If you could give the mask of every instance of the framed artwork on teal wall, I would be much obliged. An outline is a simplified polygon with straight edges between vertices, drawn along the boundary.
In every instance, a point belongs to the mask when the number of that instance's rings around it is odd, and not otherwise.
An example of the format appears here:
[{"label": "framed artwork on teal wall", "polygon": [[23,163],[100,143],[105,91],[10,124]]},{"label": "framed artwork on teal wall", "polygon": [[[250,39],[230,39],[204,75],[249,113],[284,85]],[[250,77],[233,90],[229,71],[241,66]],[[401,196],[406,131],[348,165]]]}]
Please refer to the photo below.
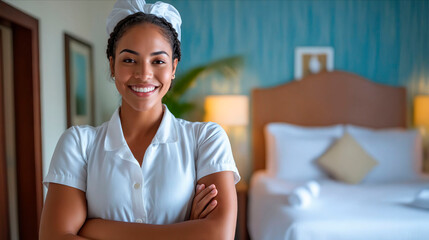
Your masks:
[{"label": "framed artwork on teal wall", "polygon": [[76,125],[94,125],[94,96],[93,59],[92,48],[91,44],[70,35],[64,32],[65,54],[66,88],[67,106],[67,128]]},{"label": "framed artwork on teal wall", "polygon": [[325,71],[333,71],[334,67],[334,49],[331,47],[295,47],[295,63],[294,74],[295,80],[299,80],[310,74],[314,74]]}]

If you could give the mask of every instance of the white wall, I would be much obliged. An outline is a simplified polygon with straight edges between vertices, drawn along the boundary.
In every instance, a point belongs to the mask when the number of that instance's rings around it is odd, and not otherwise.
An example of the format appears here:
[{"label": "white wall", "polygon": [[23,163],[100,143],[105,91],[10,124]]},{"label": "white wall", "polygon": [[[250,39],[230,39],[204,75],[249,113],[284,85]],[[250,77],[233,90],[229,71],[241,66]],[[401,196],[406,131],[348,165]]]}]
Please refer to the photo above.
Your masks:
[{"label": "white wall", "polygon": [[46,1],[36,0],[4,0],[9,4],[38,19],[39,25],[40,69],[41,88],[42,132],[42,144],[43,176],[46,175],[54,149],[59,138],[66,129],[66,99],[64,53],[64,31],[92,44],[94,57],[95,97],[95,115],[96,125],[108,120],[119,103],[119,98],[114,85],[110,80],[109,75],[108,62],[105,53],[105,49],[107,45],[107,34],[105,28],[105,22],[115,2],[110,0],[80,1],[50,0]]}]

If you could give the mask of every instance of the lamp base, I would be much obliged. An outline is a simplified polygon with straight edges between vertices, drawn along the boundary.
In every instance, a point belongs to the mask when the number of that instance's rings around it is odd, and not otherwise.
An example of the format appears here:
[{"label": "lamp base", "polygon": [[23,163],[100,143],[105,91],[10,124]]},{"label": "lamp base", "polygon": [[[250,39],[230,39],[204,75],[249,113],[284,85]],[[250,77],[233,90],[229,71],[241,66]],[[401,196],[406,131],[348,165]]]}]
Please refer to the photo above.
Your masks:
[{"label": "lamp base", "polygon": [[423,173],[428,174],[429,174],[429,159],[428,155],[429,151],[427,148],[424,155],[425,156],[423,160],[422,169]]}]

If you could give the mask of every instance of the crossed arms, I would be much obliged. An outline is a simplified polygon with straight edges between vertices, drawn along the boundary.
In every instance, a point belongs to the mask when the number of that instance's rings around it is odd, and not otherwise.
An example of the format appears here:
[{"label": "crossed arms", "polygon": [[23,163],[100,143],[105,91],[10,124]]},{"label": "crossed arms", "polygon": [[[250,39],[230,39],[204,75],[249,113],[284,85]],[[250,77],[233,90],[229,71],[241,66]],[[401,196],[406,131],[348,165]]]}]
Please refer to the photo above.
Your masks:
[{"label": "crossed arms", "polygon": [[237,201],[233,173],[229,171],[225,171],[208,175],[199,180],[197,184],[203,184],[208,187],[200,193],[195,195],[202,199],[205,194],[210,192],[208,188],[212,183],[216,186],[217,194],[214,198],[216,205],[215,209],[206,209],[211,206],[206,206],[207,199],[212,200],[213,197],[209,195],[200,201],[202,204],[198,205],[198,201],[194,200],[192,214],[197,213],[198,216],[191,216],[191,220],[173,224],[165,225],[157,225],[137,223],[122,222],[99,219],[87,219],[87,209],[85,193],[80,190],[66,186],[52,183],[50,184],[42,214],[39,238],[43,240],[56,239],[158,239],[234,239],[237,210]]}]

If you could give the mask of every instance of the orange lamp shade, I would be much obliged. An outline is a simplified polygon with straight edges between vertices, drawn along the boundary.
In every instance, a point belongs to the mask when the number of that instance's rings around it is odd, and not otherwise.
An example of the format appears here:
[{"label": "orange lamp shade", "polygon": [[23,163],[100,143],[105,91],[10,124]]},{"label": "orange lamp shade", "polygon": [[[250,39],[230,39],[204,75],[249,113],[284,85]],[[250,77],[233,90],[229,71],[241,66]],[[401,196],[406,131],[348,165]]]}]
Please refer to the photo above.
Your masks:
[{"label": "orange lamp shade", "polygon": [[248,125],[249,111],[248,97],[243,95],[211,95],[206,97],[204,106],[205,110],[205,116],[204,121],[210,121],[215,122],[221,125],[228,126],[241,126]]},{"label": "orange lamp shade", "polygon": [[414,98],[414,125],[417,127],[424,127],[429,128],[429,95],[419,95]]}]

